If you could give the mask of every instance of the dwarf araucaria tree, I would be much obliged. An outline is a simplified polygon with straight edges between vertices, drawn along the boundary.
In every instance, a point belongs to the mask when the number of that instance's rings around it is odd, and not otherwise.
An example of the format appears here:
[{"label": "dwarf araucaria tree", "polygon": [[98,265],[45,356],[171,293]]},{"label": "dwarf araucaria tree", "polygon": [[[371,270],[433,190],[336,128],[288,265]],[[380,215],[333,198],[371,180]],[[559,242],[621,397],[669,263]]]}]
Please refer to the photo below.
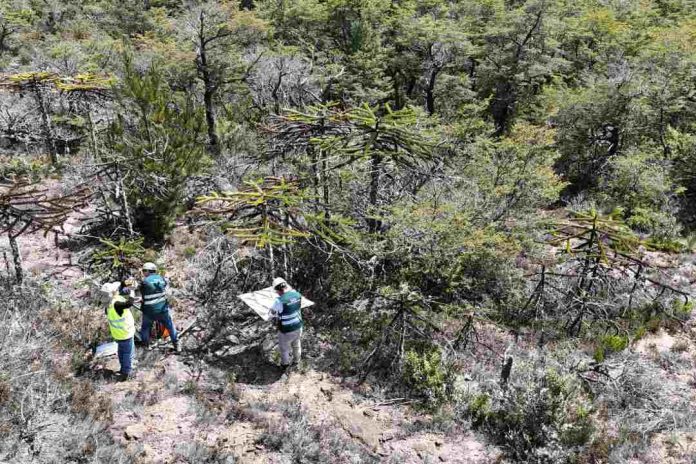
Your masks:
[{"label": "dwarf araucaria tree", "polygon": [[23,279],[22,261],[17,239],[20,235],[42,231],[46,234],[50,233],[61,234],[63,225],[72,213],[85,205],[90,196],[90,191],[85,187],[78,188],[69,193],[60,195],[53,195],[46,189],[38,185],[21,180],[5,184],[0,184],[0,232],[7,234],[13,256],[16,278],[19,284]]}]

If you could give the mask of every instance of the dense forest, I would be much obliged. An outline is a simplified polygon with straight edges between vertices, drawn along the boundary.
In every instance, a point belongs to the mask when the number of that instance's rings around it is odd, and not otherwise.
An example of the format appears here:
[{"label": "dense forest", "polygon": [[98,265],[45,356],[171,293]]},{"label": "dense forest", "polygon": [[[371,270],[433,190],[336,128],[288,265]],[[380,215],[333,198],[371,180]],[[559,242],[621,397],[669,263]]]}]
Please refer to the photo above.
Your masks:
[{"label": "dense forest", "polygon": [[[696,277],[696,4],[693,0],[217,0],[3,0],[0,5],[0,227],[5,268],[1,278],[8,303],[0,320],[0,462],[437,462],[437,457],[382,452],[388,439],[372,448],[349,433],[329,436],[307,405],[264,405],[283,421],[271,424],[242,400],[261,364],[273,364],[272,331],[235,297],[283,277],[316,304],[306,315],[306,364],[292,380],[317,373],[343,379],[342,388],[363,399],[409,411],[399,439],[425,432],[443,437],[442,450],[469,433],[490,449],[487,458],[448,457],[451,462],[589,463],[692,462],[696,453],[696,335],[691,296]],[[112,386],[82,355],[108,337],[103,312],[83,291],[88,285],[132,276],[145,261],[157,261],[172,281],[176,321],[188,329],[182,356],[165,361],[187,366],[189,379],[160,392],[206,405],[205,419],[219,428],[245,420],[261,431],[250,447],[272,453],[253,461],[238,449],[199,442],[160,460],[116,439],[108,424],[121,412]],[[56,261],[37,267],[33,243],[46,237],[60,256],[70,252],[71,277],[55,278]],[[143,354],[140,372],[155,372],[161,360]],[[135,403],[157,404],[145,386],[137,390]],[[49,424],[76,424],[48,435]]]}]

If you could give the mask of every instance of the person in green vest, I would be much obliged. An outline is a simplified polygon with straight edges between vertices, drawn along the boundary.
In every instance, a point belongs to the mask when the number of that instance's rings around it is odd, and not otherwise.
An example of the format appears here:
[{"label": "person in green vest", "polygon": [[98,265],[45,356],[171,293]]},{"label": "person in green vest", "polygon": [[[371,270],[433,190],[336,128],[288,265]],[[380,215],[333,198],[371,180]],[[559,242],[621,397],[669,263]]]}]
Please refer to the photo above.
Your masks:
[{"label": "person in green vest", "polygon": [[119,378],[124,381],[130,378],[132,370],[132,363],[135,350],[134,345],[135,325],[133,316],[129,308],[133,305],[134,300],[130,295],[132,291],[122,281],[113,293],[111,300],[105,311],[109,325],[111,336],[118,345],[118,357],[120,365]]},{"label": "person in green vest", "polygon": [[301,340],[303,327],[303,323],[301,311],[301,301],[302,297],[300,293],[290,287],[284,279],[278,277],[273,280],[272,286],[278,295],[269,311],[270,318],[277,324],[278,330],[278,339],[281,358],[281,366],[285,369],[291,365],[291,350],[292,352],[292,365],[296,365],[300,362],[301,356]]},{"label": "person in green vest", "polygon": [[162,323],[168,331],[175,353],[179,353],[179,348],[177,332],[171,316],[169,303],[166,295],[167,283],[164,279],[158,272],[157,266],[154,263],[148,262],[143,264],[143,279],[139,287],[140,294],[142,295],[142,304],[141,309],[143,315],[141,329],[141,338],[143,345],[147,348],[149,347],[150,331],[152,326],[155,321]]}]

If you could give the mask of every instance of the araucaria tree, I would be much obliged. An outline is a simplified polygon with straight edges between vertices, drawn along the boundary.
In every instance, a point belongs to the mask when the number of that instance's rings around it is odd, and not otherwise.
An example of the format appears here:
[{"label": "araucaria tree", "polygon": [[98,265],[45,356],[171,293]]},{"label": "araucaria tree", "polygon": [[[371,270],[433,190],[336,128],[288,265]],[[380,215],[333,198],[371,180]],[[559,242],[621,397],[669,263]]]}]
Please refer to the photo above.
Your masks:
[{"label": "araucaria tree", "polygon": [[13,257],[16,281],[21,284],[24,277],[23,272],[21,254],[17,239],[20,235],[37,232],[61,234],[63,225],[72,213],[85,206],[90,196],[90,190],[84,186],[66,194],[51,193],[45,188],[39,185],[21,179],[7,183],[0,183],[0,232],[6,234],[8,238]]},{"label": "araucaria tree", "polygon": [[161,241],[172,228],[176,217],[183,209],[183,201],[186,196],[185,188],[187,179],[202,172],[210,163],[205,148],[205,112],[183,93],[177,93],[169,87],[155,64],[140,74],[130,60],[126,58],[124,81],[116,90],[117,100],[117,116],[108,131],[104,162],[118,167],[123,176],[129,204],[133,211],[134,227],[150,241]]}]

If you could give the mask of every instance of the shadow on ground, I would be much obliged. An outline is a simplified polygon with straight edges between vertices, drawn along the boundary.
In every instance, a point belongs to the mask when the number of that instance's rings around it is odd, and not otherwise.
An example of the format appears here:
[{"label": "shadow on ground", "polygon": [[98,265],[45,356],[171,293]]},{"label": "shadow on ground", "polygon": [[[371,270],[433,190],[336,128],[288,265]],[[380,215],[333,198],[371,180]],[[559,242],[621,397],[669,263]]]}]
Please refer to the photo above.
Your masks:
[{"label": "shadow on ground", "polygon": [[216,367],[235,374],[237,382],[256,385],[268,385],[276,382],[280,379],[284,372],[279,366],[268,361],[266,354],[261,346],[251,346],[243,351],[228,355],[215,356],[210,360],[210,364]]}]

